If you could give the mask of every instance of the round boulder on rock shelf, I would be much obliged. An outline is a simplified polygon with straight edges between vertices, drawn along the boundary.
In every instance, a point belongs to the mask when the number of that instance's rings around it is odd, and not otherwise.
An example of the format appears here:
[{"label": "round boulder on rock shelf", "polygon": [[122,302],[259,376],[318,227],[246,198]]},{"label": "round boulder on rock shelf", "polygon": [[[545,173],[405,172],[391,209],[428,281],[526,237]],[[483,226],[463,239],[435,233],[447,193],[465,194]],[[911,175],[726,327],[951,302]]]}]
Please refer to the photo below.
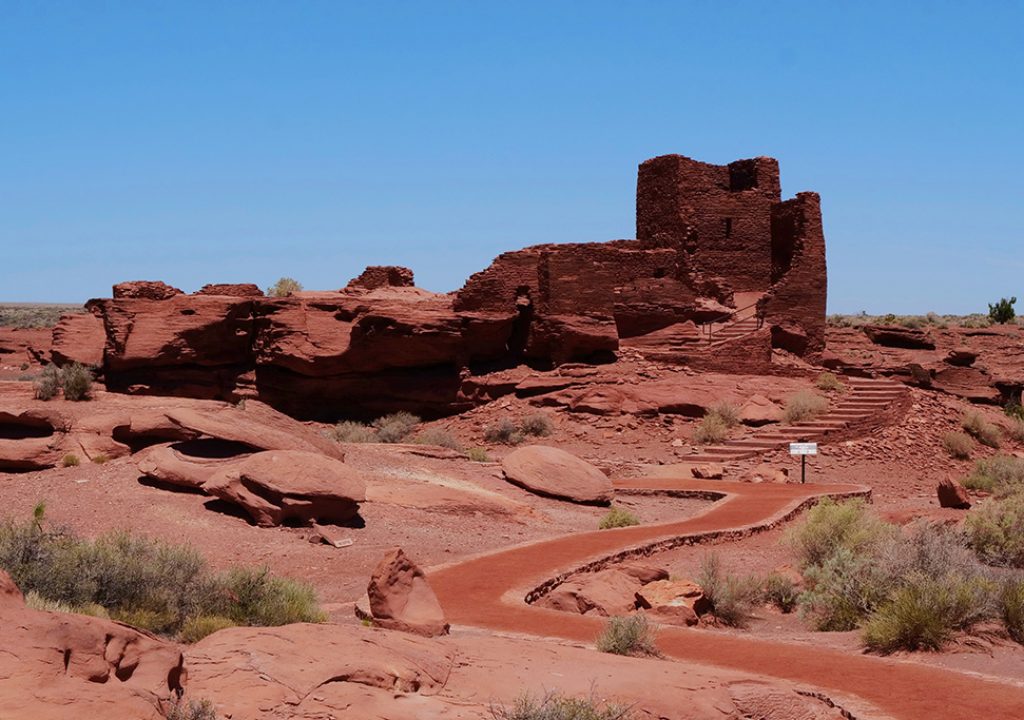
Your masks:
[{"label": "round boulder on rock shelf", "polygon": [[534,445],[518,448],[502,460],[502,468],[507,480],[536,494],[569,500],[574,502],[596,504],[608,504],[613,497],[611,480],[595,466],[565,451],[547,446]]}]

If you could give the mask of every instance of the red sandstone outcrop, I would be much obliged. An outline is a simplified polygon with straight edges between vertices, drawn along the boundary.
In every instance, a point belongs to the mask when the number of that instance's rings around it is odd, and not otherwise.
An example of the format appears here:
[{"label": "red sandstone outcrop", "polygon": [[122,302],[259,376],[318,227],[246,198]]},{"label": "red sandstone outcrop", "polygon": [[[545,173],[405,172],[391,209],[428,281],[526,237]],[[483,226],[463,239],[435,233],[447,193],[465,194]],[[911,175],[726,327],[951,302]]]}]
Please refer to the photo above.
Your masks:
[{"label": "red sandstone outcrop", "polygon": [[184,293],[179,289],[171,286],[161,281],[127,281],[113,286],[113,298],[120,299],[165,300]]},{"label": "red sandstone outcrop", "polygon": [[636,592],[643,587],[643,583],[633,575],[616,568],[612,568],[593,573],[583,574],[560,584],[536,602],[537,606],[567,612],[595,615],[605,617],[628,614],[636,609]]},{"label": "red sandstone outcrop", "polygon": [[101,367],[103,362],[103,352],[106,335],[102,321],[91,312],[64,315],[53,329],[50,353],[52,361],[61,366],[75,362],[92,367]]},{"label": "red sandstone outcrop", "polygon": [[72,706],[74,717],[101,717],[116,720],[156,720],[164,716],[158,710],[159,702],[172,697],[184,681],[184,660],[180,648],[113,621],[81,615],[38,611],[27,608],[20,593],[5,572],[0,569],[0,609],[4,630],[4,651],[0,656],[0,717],[42,720],[64,720]]},{"label": "red sandstone outcrop", "polygon": [[263,290],[256,285],[251,283],[241,283],[229,284],[221,283],[219,284],[208,284],[203,286],[200,290],[195,293],[198,295],[214,295],[240,297],[260,297],[264,296]]},{"label": "red sandstone outcrop", "polygon": [[649,615],[659,622],[677,625],[697,625],[700,616],[712,610],[711,601],[704,595],[703,588],[691,581],[666,580],[649,583],[636,592],[636,601],[638,606],[649,611]]},{"label": "red sandstone outcrop", "polygon": [[599,469],[569,453],[553,447],[533,445],[518,448],[502,459],[502,468],[507,480],[537,494],[583,503],[607,504],[612,500],[612,482]]},{"label": "red sandstone outcrop", "polygon": [[352,289],[359,288],[371,290],[383,287],[415,287],[413,271],[407,268],[398,266],[368,266],[358,277],[354,278],[348,283],[347,288]]},{"label": "red sandstone outcrop", "polygon": [[374,623],[382,627],[428,636],[447,634],[448,628],[441,606],[422,571],[399,547],[385,555],[372,574],[367,590],[370,612]]},{"label": "red sandstone outcrop", "polygon": [[935,349],[935,344],[932,338],[925,331],[897,326],[881,325],[865,325],[862,330],[873,343],[888,347],[911,349],[924,349],[931,350]]}]

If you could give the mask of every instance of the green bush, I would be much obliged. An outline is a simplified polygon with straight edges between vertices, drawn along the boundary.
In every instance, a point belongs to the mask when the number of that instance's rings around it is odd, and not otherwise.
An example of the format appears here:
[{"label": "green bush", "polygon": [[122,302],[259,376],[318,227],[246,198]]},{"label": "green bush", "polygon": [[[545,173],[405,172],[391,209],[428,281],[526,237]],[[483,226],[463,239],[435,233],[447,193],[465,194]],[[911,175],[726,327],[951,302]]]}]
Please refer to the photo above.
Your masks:
[{"label": "green bush", "polygon": [[292,278],[288,277],[282,277],[273,285],[268,289],[267,293],[270,297],[274,297],[278,298],[285,297],[293,293],[301,291],[303,287],[299,282]]},{"label": "green bush", "polygon": [[937,579],[917,575],[912,577],[901,587],[873,614],[864,627],[864,643],[870,649],[884,653],[890,653],[899,650],[939,650],[955,630],[967,629],[988,615],[995,585],[979,577],[965,578],[952,575]]},{"label": "green bush", "polygon": [[511,420],[507,419],[504,419],[485,428],[484,435],[485,441],[492,443],[498,443],[508,445],[517,445],[522,442],[524,438],[523,434]]},{"label": "green bush", "polygon": [[187,644],[193,644],[213,633],[220,630],[236,626],[235,622],[228,618],[214,615],[205,615],[189,618],[184,622],[178,635],[179,640]]},{"label": "green bush", "polygon": [[34,381],[34,393],[36,398],[40,400],[49,400],[55,397],[60,388],[60,375],[59,371],[55,365],[50,364],[45,367],[38,378]]},{"label": "green bush", "polygon": [[73,363],[61,369],[60,380],[65,400],[74,401],[80,401],[89,399],[91,393],[93,378],[91,371],[80,363]]},{"label": "green bush", "polygon": [[729,436],[729,427],[721,417],[715,414],[709,412],[698,424],[694,429],[692,434],[692,438],[695,443],[703,445],[715,444],[723,441]]},{"label": "green bush", "polygon": [[970,458],[973,447],[973,441],[970,436],[962,432],[947,432],[942,437],[943,444],[950,457],[961,460]]},{"label": "green bush", "polygon": [[407,412],[402,411],[381,417],[373,422],[373,427],[376,432],[378,441],[384,443],[401,443],[410,436],[421,421],[419,417]]},{"label": "green bush", "polygon": [[821,373],[817,378],[815,382],[815,387],[822,391],[831,392],[831,391],[842,392],[845,390],[845,386],[834,373],[826,371]]},{"label": "green bush", "polygon": [[80,465],[80,460],[77,455],[72,453],[68,453],[62,458],[61,465],[66,468],[71,467],[76,467]]},{"label": "green bush", "polygon": [[644,614],[635,614],[626,616],[610,617],[596,642],[596,649],[602,652],[620,655],[639,656],[651,656],[658,655],[658,651],[654,642],[654,629]]},{"label": "green bush", "polygon": [[801,390],[790,396],[787,401],[783,413],[783,420],[787,423],[792,424],[798,422],[811,420],[828,410],[828,401],[824,398],[809,390]]},{"label": "green bush", "polygon": [[612,507],[606,515],[601,518],[599,525],[599,529],[609,529],[640,525],[640,521],[631,511],[618,507]]},{"label": "green bush", "polygon": [[781,574],[773,572],[764,579],[763,594],[764,600],[772,604],[784,613],[790,613],[798,606],[800,591],[792,579]]},{"label": "green bush", "polygon": [[328,435],[337,442],[346,443],[374,443],[378,441],[377,436],[373,429],[362,423],[350,421],[343,421],[338,423],[328,431]]},{"label": "green bush", "polygon": [[461,444],[456,437],[444,429],[435,427],[424,430],[415,438],[415,442],[419,444],[432,445],[438,446],[457,451],[462,453],[462,448]]},{"label": "green bush", "polygon": [[1017,300],[1016,296],[1009,299],[1001,298],[996,304],[989,304],[988,318],[994,323],[1005,324],[1014,320],[1015,316],[1014,304]]},{"label": "green bush", "polygon": [[974,469],[962,482],[965,488],[1006,495],[1024,489],[1024,459],[1003,455],[997,455],[989,458],[976,461]]},{"label": "green bush", "polygon": [[165,714],[166,720],[217,720],[213,703],[209,699],[189,700],[183,696],[174,699],[170,702]]},{"label": "green bush", "polygon": [[1015,578],[1005,582],[1000,598],[1000,609],[1004,623],[1010,636],[1019,643],[1024,644],[1024,578]]},{"label": "green bush", "polygon": [[896,533],[894,528],[869,511],[863,500],[859,499],[837,502],[829,498],[825,498],[808,511],[806,521],[788,532],[788,540],[796,551],[803,567],[822,564],[841,549],[857,554],[864,554],[891,540]]},{"label": "green bush", "polygon": [[629,720],[634,716],[629,707],[607,702],[596,698],[593,694],[587,698],[571,698],[550,692],[536,698],[529,695],[520,696],[510,708],[502,706],[492,707],[490,711],[493,720]]},{"label": "green bush", "polygon": [[319,622],[323,620],[311,586],[272,576],[265,570],[235,569],[218,575],[211,572],[202,557],[191,548],[167,544],[121,532],[103,535],[92,541],[77,538],[69,532],[44,528],[42,505],[32,522],[21,524],[8,521],[0,525],[0,568],[5,569],[24,592],[77,611],[95,605],[103,607],[113,618],[163,634],[176,635],[193,619],[214,616],[225,617],[239,625],[275,625],[296,622]]},{"label": "green bush", "polygon": [[717,554],[710,554],[703,558],[700,572],[696,581],[711,604],[715,617],[724,624],[737,627],[744,626],[752,614],[754,606],[762,599],[762,583],[758,578],[751,576],[739,576],[728,574],[723,568]]},{"label": "green bush", "polygon": [[534,413],[523,418],[520,426],[520,430],[523,435],[530,436],[542,437],[550,435],[552,431],[552,426],[549,417],[543,413]]},{"label": "green bush", "polygon": [[889,576],[871,553],[858,554],[846,548],[840,548],[820,563],[806,567],[804,575],[808,588],[799,596],[799,603],[818,629],[822,631],[845,631],[854,629],[886,600],[894,587]]},{"label": "green bush", "polygon": [[486,449],[481,447],[473,447],[466,451],[466,455],[471,461],[483,463],[492,461]]},{"label": "green bush", "polygon": [[970,545],[982,561],[990,564],[1024,568],[1024,493],[1018,492],[1002,500],[990,499],[968,513],[965,524],[965,528]]},{"label": "green bush", "polygon": [[964,430],[970,435],[984,445],[998,449],[1001,443],[1001,433],[999,428],[995,425],[986,420],[980,412],[971,410],[965,413],[961,423]]}]

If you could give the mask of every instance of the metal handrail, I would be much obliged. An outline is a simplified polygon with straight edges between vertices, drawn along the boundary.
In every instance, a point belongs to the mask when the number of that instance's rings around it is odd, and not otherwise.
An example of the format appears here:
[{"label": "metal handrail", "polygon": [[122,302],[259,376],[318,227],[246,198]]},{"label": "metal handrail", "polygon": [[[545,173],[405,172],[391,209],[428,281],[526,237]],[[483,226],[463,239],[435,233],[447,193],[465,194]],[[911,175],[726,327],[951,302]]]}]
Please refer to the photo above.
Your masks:
[{"label": "metal handrail", "polygon": [[[716,318],[701,324],[702,334],[706,331],[708,342],[712,340],[713,327],[715,323],[719,323],[726,322],[741,312],[751,308],[755,308],[761,304],[764,298],[763,297],[741,308],[737,308],[728,313],[724,313]],[[754,316],[756,320],[756,329],[762,329],[764,321],[763,313],[757,311]]]}]

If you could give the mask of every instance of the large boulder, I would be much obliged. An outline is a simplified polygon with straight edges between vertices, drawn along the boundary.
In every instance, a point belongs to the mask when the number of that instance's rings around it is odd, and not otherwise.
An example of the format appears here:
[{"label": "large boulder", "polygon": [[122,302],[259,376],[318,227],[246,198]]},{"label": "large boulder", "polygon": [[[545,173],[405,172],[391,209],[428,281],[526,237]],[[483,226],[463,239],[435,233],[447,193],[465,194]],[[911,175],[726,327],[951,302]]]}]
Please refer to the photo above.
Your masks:
[{"label": "large boulder", "polygon": [[503,459],[502,468],[507,480],[536,494],[582,503],[599,504],[608,504],[613,496],[611,481],[596,467],[565,451],[548,446],[534,445],[518,448]]},{"label": "large boulder", "polygon": [[275,526],[291,520],[306,524],[313,522],[341,523],[353,519],[365,497],[365,483],[360,472],[335,459],[319,454],[300,451],[267,451],[256,453],[232,463],[215,473],[203,482],[202,489],[209,494],[242,507],[258,526]]},{"label": "large boulder", "polygon": [[102,366],[105,340],[105,330],[100,318],[91,313],[73,313],[62,316],[52,331],[51,360],[59,366],[75,362],[88,366]]},{"label": "large boulder", "polygon": [[448,630],[443,611],[423,572],[399,547],[385,555],[373,572],[367,590],[370,612],[374,623],[382,627],[429,636],[445,635]]},{"label": "large boulder", "polygon": [[938,483],[936,489],[937,496],[940,506],[944,508],[967,509],[971,507],[970,499],[965,488],[957,482],[949,478],[943,478]]},{"label": "large boulder", "polygon": [[649,583],[638,590],[635,597],[638,606],[649,611],[650,615],[660,621],[668,624],[683,625],[695,625],[699,620],[699,616],[712,610],[712,605],[700,586],[691,581],[675,581],[666,579]]},{"label": "large boulder", "polygon": [[636,609],[635,594],[642,586],[641,581],[634,576],[619,569],[608,569],[596,573],[584,574],[562,583],[538,600],[537,606],[565,612],[596,615],[604,617],[622,615],[629,613]]}]

